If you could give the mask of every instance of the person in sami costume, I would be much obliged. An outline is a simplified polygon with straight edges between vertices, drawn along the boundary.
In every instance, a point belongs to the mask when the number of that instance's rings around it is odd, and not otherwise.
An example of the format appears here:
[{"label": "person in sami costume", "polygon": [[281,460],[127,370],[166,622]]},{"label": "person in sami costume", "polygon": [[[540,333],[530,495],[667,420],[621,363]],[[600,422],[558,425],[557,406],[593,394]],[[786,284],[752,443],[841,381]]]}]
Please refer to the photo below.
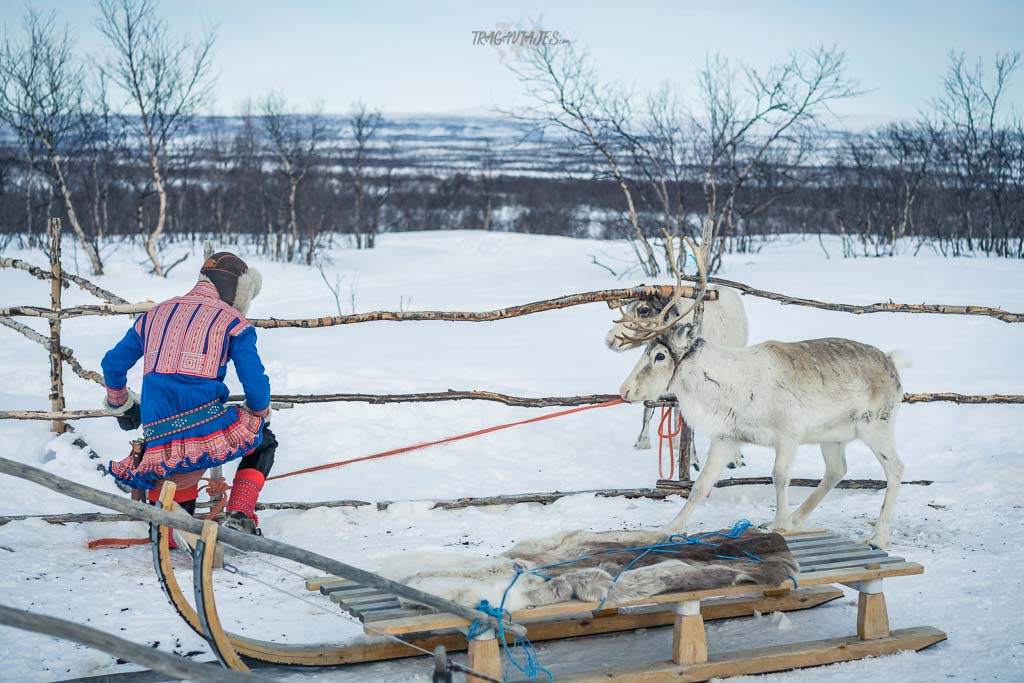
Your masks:
[{"label": "person in sami costume", "polygon": [[[138,318],[119,343],[105,355],[102,364],[109,408],[127,407],[118,420],[124,430],[143,428],[144,452],[109,464],[110,473],[120,482],[134,488],[148,491],[149,501],[158,499],[161,481],[168,479],[178,485],[174,500],[193,514],[200,480],[206,469],[241,458],[226,509],[225,526],[250,533],[259,533],[255,508],[259,494],[273,464],[277,440],[266,424],[269,412],[270,384],[256,348],[256,332],[245,316],[251,302],[261,289],[261,274],[232,253],[220,252],[204,261],[197,285],[185,295],[162,302]],[[233,362],[245,395],[245,406],[224,406],[230,392],[223,382],[228,361]],[[126,373],[141,358],[145,359],[141,401],[127,389]]]}]

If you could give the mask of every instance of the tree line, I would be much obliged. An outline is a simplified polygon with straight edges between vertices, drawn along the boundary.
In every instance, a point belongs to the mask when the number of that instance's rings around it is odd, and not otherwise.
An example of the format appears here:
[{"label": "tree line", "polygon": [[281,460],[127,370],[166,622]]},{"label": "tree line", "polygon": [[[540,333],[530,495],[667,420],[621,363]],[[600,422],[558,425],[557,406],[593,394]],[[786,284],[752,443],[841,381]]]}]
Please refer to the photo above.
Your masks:
[{"label": "tree line", "polygon": [[383,113],[357,101],[345,116],[327,115],[318,107],[301,111],[279,91],[254,97],[233,117],[202,116],[214,87],[212,29],[197,38],[173,35],[153,0],[98,0],[96,23],[107,46],[101,57],[86,61],[57,16],[27,9],[22,26],[5,32],[0,50],[0,248],[13,241],[41,244],[49,216],[60,216],[77,238],[95,273],[102,273],[104,246],[126,239],[142,239],[152,271],[163,276],[178,263],[165,261],[165,245],[183,239],[244,243],[272,258],[314,264],[324,248],[341,239],[358,248],[374,248],[379,233],[410,230],[479,229],[629,239],[635,248],[636,266],[649,276],[664,271],[669,250],[661,235],[695,235],[705,215],[715,222],[714,268],[729,251],[752,251],[779,233],[839,235],[843,257],[893,255],[899,246],[915,253],[924,248],[949,256],[979,254],[1024,259],[1024,123],[1005,101],[1007,86],[1019,65],[1019,53],[999,54],[989,65],[952,52],[940,90],[916,118],[857,133],[848,133],[831,113],[833,104],[859,96],[861,86],[849,77],[845,52],[822,46],[793,53],[761,70],[711,55],[698,71],[695,89],[668,85],[642,93],[602,79],[595,62],[572,42],[534,46],[509,63],[524,92],[526,105],[503,113],[537,156],[535,165],[511,164],[509,145],[478,144],[460,167],[433,166],[423,152],[391,135]]}]

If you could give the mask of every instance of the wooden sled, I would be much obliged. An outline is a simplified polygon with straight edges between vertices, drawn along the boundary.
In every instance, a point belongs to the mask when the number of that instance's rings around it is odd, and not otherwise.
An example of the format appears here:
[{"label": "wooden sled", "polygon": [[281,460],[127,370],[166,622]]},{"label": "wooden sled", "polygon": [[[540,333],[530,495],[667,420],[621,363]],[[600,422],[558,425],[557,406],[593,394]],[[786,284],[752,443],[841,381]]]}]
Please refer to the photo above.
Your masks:
[{"label": "wooden sled", "polygon": [[[780,586],[742,586],[658,595],[633,603],[597,612],[600,603],[566,602],[513,612],[513,621],[525,625],[533,641],[673,624],[674,634],[670,660],[642,666],[611,667],[590,672],[558,676],[558,680],[578,683],[615,680],[652,682],[669,681],[702,681],[714,678],[763,673],[855,660],[907,650],[920,650],[946,639],[946,633],[927,626],[890,631],[882,585],[883,579],[922,574],[923,566],[823,531],[787,534],[787,541],[800,566],[795,589],[789,579]],[[824,603],[843,594],[834,584],[843,584],[859,592],[856,635],[721,654],[708,654],[704,622],[710,619],[749,615],[753,608],[760,612],[799,609]],[[307,587],[318,589],[366,624],[367,632],[381,632],[409,637],[442,629],[467,629],[469,622],[453,615],[399,603],[396,597],[329,577],[309,582]],[[469,666],[481,673],[500,678],[502,674],[499,645],[492,630],[469,642]],[[760,592],[759,597],[741,597]],[[482,680],[469,675],[470,682]]]},{"label": "wooden sled", "polygon": [[[841,550],[834,536],[821,533],[794,536],[792,546],[804,544],[797,590],[783,586],[740,586],[716,590],[656,596],[635,604],[595,612],[597,603],[567,602],[513,613],[513,619],[527,626],[530,640],[537,641],[592,635],[674,624],[675,632],[672,661],[641,668],[603,671],[558,678],[562,680],[704,680],[713,677],[772,671],[844,661],[910,649],[918,650],[945,639],[945,633],[926,627],[889,632],[880,579],[922,573],[923,567],[866,548]],[[213,587],[213,573],[217,551],[217,524],[208,522],[193,549],[193,607],[178,583],[172,568],[167,527],[151,526],[155,568],[162,587],[171,604],[190,627],[206,639],[224,667],[247,671],[243,657],[277,664],[319,666],[361,663],[417,656],[421,653],[391,639],[355,645],[317,644],[292,645],[248,638],[226,631],[218,616]],[[498,678],[502,675],[499,646],[492,630],[468,642],[464,634],[470,623],[458,617],[414,606],[401,606],[396,598],[332,577],[307,581],[307,589],[321,591],[364,623],[368,635],[387,633],[429,651],[441,644],[447,651],[469,650],[469,667]],[[771,612],[807,609],[841,597],[844,592],[829,583],[846,583],[862,592],[858,614],[858,636],[708,657],[703,621]],[[166,510],[173,507],[174,484],[166,483],[159,502]],[[810,569],[816,560],[824,569],[803,573],[805,561]],[[862,566],[849,568],[827,567],[859,561]]]}]

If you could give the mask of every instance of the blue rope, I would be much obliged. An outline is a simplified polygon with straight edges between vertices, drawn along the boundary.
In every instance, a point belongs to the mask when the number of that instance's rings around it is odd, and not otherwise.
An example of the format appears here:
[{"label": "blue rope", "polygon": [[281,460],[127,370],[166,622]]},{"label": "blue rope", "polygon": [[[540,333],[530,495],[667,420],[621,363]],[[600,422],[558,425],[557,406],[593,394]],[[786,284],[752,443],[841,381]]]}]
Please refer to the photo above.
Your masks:
[{"label": "blue rope", "polygon": [[[550,670],[540,665],[537,653],[529,637],[513,634],[513,644],[510,649],[505,637],[504,622],[506,617],[510,618],[508,611],[504,608],[505,600],[511,588],[522,573],[517,571],[516,576],[503,595],[501,606],[492,608],[488,600],[482,600],[477,604],[476,609],[495,618],[498,622],[496,636],[509,662],[520,672],[532,680],[543,674],[547,677],[548,683],[553,683],[554,677]],[[467,640],[471,640],[491,627],[481,627],[479,620],[474,620],[467,633]],[[522,650],[523,658],[522,664],[516,658],[513,653],[516,649]]]}]

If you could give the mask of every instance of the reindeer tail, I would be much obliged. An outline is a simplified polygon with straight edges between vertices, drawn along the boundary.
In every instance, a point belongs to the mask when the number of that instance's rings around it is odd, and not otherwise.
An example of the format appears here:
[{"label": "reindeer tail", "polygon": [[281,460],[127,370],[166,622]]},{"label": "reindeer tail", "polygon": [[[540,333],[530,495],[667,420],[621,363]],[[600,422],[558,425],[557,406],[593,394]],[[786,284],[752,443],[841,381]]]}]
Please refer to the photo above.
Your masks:
[{"label": "reindeer tail", "polygon": [[894,365],[899,370],[909,368],[913,365],[911,356],[907,353],[899,350],[894,350],[888,354]]}]

